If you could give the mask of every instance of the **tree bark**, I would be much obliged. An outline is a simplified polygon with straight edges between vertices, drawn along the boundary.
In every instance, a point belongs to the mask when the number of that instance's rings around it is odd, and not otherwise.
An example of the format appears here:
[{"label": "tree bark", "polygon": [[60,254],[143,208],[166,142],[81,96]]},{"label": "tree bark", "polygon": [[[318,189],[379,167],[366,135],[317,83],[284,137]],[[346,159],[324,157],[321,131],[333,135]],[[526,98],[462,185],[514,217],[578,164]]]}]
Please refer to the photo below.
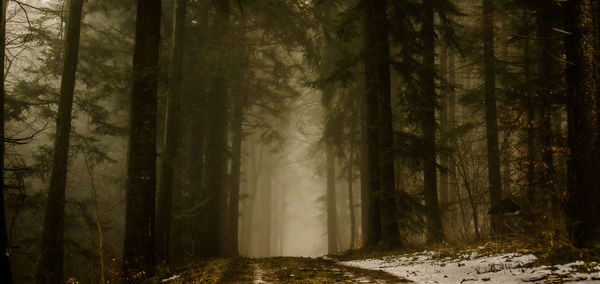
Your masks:
[{"label": "tree bark", "polygon": [[243,132],[243,115],[245,100],[245,95],[241,93],[244,91],[242,90],[234,96],[234,102],[232,126],[232,149],[231,172],[231,182],[229,222],[230,248],[231,255],[235,256],[239,255],[238,240],[239,212],[239,199],[241,175],[242,152]]},{"label": "tree bark", "polygon": [[[385,0],[375,0],[362,3],[364,11],[365,61],[366,99],[369,123],[369,160],[370,208],[380,208],[380,221],[372,211],[370,217],[371,234],[367,238],[367,243],[372,244],[378,239],[378,243],[382,246],[388,248],[401,247],[401,242],[396,215],[393,138],[390,83],[388,30],[386,4]],[[373,231],[378,224],[380,224],[380,235]]]},{"label": "tree bark", "polygon": [[337,216],[336,193],[336,182],[335,161],[334,150],[332,145],[327,145],[326,148],[327,178],[327,191],[326,195],[327,215],[327,225],[328,247],[328,253],[333,254],[338,252],[338,248],[337,243],[338,239],[337,234]]},{"label": "tree bark", "polygon": [[156,183],[156,151],[157,93],[159,69],[158,62],[160,35],[161,0],[137,0],[136,36],[133,63],[133,85],[131,93],[131,108],[128,162],[128,180],[126,196],[126,217],[124,247],[124,278],[129,279],[134,278],[138,272],[149,276],[153,275],[155,262],[154,251],[155,238],[154,231]]},{"label": "tree bark", "polygon": [[541,102],[539,111],[540,123],[541,160],[543,164],[541,171],[541,186],[544,209],[548,211],[550,203],[557,194],[554,189],[556,183],[554,182],[555,172],[553,157],[553,141],[554,136],[552,124],[552,105],[556,103],[555,92],[560,86],[556,82],[560,82],[559,61],[554,59],[561,55],[557,47],[557,41],[552,39],[553,33],[553,20],[561,16],[556,12],[558,8],[554,1],[548,0],[540,2],[538,9],[536,21],[537,29],[537,36],[540,42],[540,56],[538,62],[539,86]]},{"label": "tree bark", "polygon": [[354,208],[354,194],[353,185],[354,181],[353,176],[354,155],[355,147],[355,128],[352,124],[350,133],[351,133],[349,154],[348,169],[348,196],[350,219],[350,249],[354,249],[356,241],[356,220]]},{"label": "tree bark", "polygon": [[[526,130],[527,156],[527,170],[526,174],[527,186],[527,190],[526,194],[528,210],[532,213],[535,211],[536,195],[536,176],[535,166],[536,162],[535,119],[535,111],[536,99],[531,87],[525,90],[526,100],[527,117]],[[529,36],[527,33],[524,44],[524,77],[526,84],[531,84],[532,71],[531,68],[531,46]],[[527,10],[523,13],[527,15]]]},{"label": "tree bark", "polygon": [[[439,116],[440,120],[440,145],[443,149],[443,151],[447,151],[448,147],[448,135],[449,131],[448,114],[448,77],[448,51],[446,46],[441,47],[440,59],[441,73],[439,77],[441,82],[440,95],[440,101],[441,99]],[[448,193],[449,177],[448,173],[449,167],[449,158],[447,153],[440,153],[439,157],[442,170],[440,173],[440,201],[440,210],[446,221],[448,209],[448,199],[449,191]]]},{"label": "tree bark", "polygon": [[[206,131],[205,162],[206,205],[206,214],[209,214],[206,231],[204,232],[206,243],[206,251],[203,253],[207,256],[221,256],[225,251],[224,243],[222,240],[223,236],[223,228],[227,227],[227,211],[226,207],[227,203],[227,190],[224,184],[226,173],[224,170],[227,162],[227,138],[226,134],[227,120],[227,100],[228,92],[224,75],[223,64],[222,60],[225,58],[224,50],[218,50],[219,55],[214,58],[212,63],[217,69],[212,79],[212,87],[207,99],[207,121],[211,121],[207,125]],[[228,31],[229,11],[226,1],[218,1],[217,6],[217,19],[213,28],[214,36],[221,40]]]},{"label": "tree bark", "polygon": [[[495,89],[495,76],[494,37],[493,4],[493,0],[483,0],[484,64],[484,87],[485,109],[487,144],[488,172],[490,199],[490,207],[493,208],[501,202],[502,196],[500,168],[498,138],[497,111]],[[491,215],[491,221],[492,231],[499,234],[501,227],[501,222],[497,215]]]},{"label": "tree bark", "polygon": [[268,159],[265,165],[266,166],[265,171],[262,188],[263,192],[262,194],[263,196],[262,217],[261,219],[264,226],[263,229],[263,235],[260,243],[261,247],[261,252],[260,252],[263,257],[267,257],[271,256],[272,228],[272,190],[273,164],[273,158],[271,154],[266,154],[268,155]]},{"label": "tree bark", "polygon": [[441,218],[441,212],[439,206],[437,186],[436,137],[436,128],[435,111],[436,101],[435,78],[435,44],[434,15],[433,4],[431,0],[424,0],[423,4],[425,17],[422,27],[423,47],[424,51],[423,60],[423,70],[421,76],[421,82],[424,91],[423,96],[423,110],[421,123],[423,128],[425,153],[423,165],[424,169],[424,183],[427,229],[427,241],[431,243],[439,243],[444,239],[444,235]]},{"label": "tree bark", "polygon": [[[455,55],[450,52],[448,60],[448,68],[449,72],[448,77],[448,83],[450,87],[448,91],[448,127],[450,131],[454,132],[456,127],[456,93],[453,86],[456,84],[455,63]],[[456,160],[454,152],[456,151],[455,146],[450,146],[452,152],[449,157],[449,190],[450,193],[458,193],[459,188],[456,170]],[[454,209],[449,207],[448,210],[449,219],[455,219],[458,225],[458,218],[452,218],[458,216],[458,213]],[[453,196],[449,194],[449,203],[459,202],[458,194]]]},{"label": "tree bark", "polygon": [[566,37],[566,52],[568,64],[566,68],[567,78],[567,94],[568,140],[570,151],[568,158],[567,206],[568,228],[571,240],[575,246],[582,247],[591,246],[593,242],[598,240],[599,201],[597,189],[600,188],[598,150],[598,126],[597,97],[598,85],[595,74],[597,64],[594,51],[597,45],[594,23],[595,12],[594,1],[588,0],[569,0],[566,6],[566,26],[569,33]]},{"label": "tree bark", "polygon": [[167,104],[167,110],[165,118],[166,126],[164,135],[165,139],[163,155],[161,162],[161,168],[160,185],[158,195],[156,228],[157,250],[156,252],[157,262],[162,263],[169,263],[170,253],[170,241],[172,214],[172,200],[174,180],[174,176],[179,136],[179,98],[181,94],[182,70],[183,48],[185,40],[186,8],[186,0],[177,0],[174,4],[174,20],[172,39],[173,45],[171,53],[171,86]]},{"label": "tree bark", "polygon": [[[372,246],[377,243],[368,242],[374,240],[375,236],[372,233],[372,228],[369,221],[370,215],[372,214],[369,207],[371,200],[369,196],[370,192],[370,187],[369,175],[370,171],[369,162],[369,133],[370,129],[366,103],[366,99],[363,95],[360,99],[359,109],[360,113],[360,179],[361,225],[361,246]],[[364,88],[359,87],[362,92],[365,92]],[[378,224],[376,228],[380,228]]]},{"label": "tree bark", "polygon": [[[9,284],[13,284],[13,280],[10,257],[10,251],[7,232],[6,217],[5,203],[6,189],[4,185],[5,176],[4,173],[4,159],[5,153],[4,140],[0,138],[0,273],[2,282]],[[1,4],[0,19],[0,58],[5,58],[6,40],[6,12],[7,2],[6,0],[2,0]],[[5,108],[4,104],[5,100],[5,83],[4,72],[1,73],[0,80],[0,137],[5,138],[5,125],[4,120],[5,112]],[[5,70],[4,65],[4,60],[0,60],[0,70]]]},{"label": "tree bark", "polygon": [[54,150],[53,163],[48,194],[48,203],[46,209],[41,249],[41,257],[36,275],[37,283],[60,283],[63,279],[65,212],[65,196],[68,165],[69,144],[71,128],[72,107],[76,78],[83,0],[69,0],[68,15],[64,45],[64,58],[59,101],[58,114],[56,122],[56,135],[54,143]]}]

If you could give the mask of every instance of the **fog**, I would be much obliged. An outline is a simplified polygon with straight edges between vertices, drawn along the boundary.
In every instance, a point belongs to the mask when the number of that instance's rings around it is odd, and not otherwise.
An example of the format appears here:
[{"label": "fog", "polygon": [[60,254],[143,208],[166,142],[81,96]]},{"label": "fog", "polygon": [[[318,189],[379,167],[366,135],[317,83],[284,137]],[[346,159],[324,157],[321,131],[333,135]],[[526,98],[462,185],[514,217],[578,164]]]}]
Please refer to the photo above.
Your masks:
[{"label": "fog", "polygon": [[[426,249],[452,249],[506,241],[516,248],[589,249],[600,241],[600,194],[590,189],[600,188],[600,135],[598,78],[599,63],[598,3],[590,1],[397,0],[358,0],[336,1],[308,0],[4,0],[0,47],[4,59],[1,92],[0,189],[0,283],[72,283],[155,282],[183,271],[196,275],[179,280],[207,282],[198,275],[236,278],[240,283],[251,268],[270,262],[321,267],[341,265],[330,259]],[[273,274],[290,275],[286,269],[272,268]]]}]

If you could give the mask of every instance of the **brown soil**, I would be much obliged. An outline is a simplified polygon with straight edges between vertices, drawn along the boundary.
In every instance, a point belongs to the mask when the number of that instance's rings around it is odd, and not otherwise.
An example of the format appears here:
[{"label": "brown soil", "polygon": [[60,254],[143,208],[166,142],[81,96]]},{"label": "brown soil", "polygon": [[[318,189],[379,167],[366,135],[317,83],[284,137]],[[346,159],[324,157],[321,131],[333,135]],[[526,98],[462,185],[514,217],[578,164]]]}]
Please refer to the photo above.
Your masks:
[{"label": "brown soil", "polygon": [[241,259],[235,260],[230,271],[226,274],[221,283],[327,283],[406,283],[411,282],[378,270],[368,270],[340,265],[333,260],[317,258],[277,257],[275,258],[253,259]]}]

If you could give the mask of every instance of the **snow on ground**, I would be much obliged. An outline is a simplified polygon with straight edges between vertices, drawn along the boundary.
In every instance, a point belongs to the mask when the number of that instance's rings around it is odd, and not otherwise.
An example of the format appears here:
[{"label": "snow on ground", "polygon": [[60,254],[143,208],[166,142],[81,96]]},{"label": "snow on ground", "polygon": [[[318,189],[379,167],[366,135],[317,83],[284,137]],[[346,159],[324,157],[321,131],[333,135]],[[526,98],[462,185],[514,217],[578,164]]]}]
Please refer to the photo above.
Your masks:
[{"label": "snow on ground", "polygon": [[176,279],[181,277],[181,275],[174,275],[170,277],[162,280],[161,282],[163,282],[163,283],[172,281],[176,280]]},{"label": "snow on ground", "polygon": [[[579,262],[555,266],[525,267],[525,265],[535,260],[536,256],[529,254],[523,255],[514,253],[490,255],[480,255],[475,252],[464,254],[460,257],[439,259],[435,257],[433,252],[422,252],[411,255],[393,256],[378,259],[370,259],[341,262],[345,265],[367,269],[380,270],[405,278],[418,283],[476,283],[480,282],[491,283],[562,283],[568,281],[574,281],[578,283],[600,283],[600,264],[595,264],[590,265]],[[594,272],[582,273],[577,271],[596,271]]]}]

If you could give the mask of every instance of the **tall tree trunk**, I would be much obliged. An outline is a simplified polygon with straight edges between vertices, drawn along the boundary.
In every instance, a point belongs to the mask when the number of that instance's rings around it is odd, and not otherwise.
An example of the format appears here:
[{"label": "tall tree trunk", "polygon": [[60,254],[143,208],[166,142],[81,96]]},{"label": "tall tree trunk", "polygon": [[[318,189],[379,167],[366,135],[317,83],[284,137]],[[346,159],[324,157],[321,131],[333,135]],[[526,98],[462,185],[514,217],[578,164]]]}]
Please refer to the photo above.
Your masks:
[{"label": "tall tree trunk", "polygon": [[[8,240],[6,221],[5,201],[6,189],[4,185],[4,159],[5,153],[4,140],[0,139],[0,273],[2,282],[9,284],[13,284],[13,279],[11,267],[10,254],[10,250]],[[6,0],[2,0],[1,4],[0,19],[0,58],[4,58],[5,55],[6,41],[5,37],[6,33],[6,12],[7,2]],[[4,72],[1,73],[0,80],[0,138],[5,138],[5,134],[4,127],[5,127],[4,118],[5,109],[4,105],[5,97],[5,83]],[[4,65],[4,60],[0,60],[0,70],[5,70]]]},{"label": "tall tree trunk", "polygon": [[[527,184],[527,190],[526,194],[528,210],[532,213],[535,211],[536,193],[535,189],[536,185],[536,177],[535,166],[536,162],[535,123],[535,112],[536,98],[532,91],[532,88],[527,88],[525,92],[527,101],[526,100],[527,117],[526,132],[527,154],[527,170],[526,174]],[[524,69],[523,71],[526,84],[531,84],[531,77],[532,73],[531,66],[531,46],[529,36],[527,33],[524,42]],[[529,10],[525,10],[524,14],[528,14]]]},{"label": "tall tree trunk", "polygon": [[423,60],[423,70],[421,76],[421,82],[424,91],[422,101],[423,101],[422,122],[424,141],[425,153],[423,165],[424,169],[424,183],[427,229],[427,241],[433,243],[440,243],[444,238],[444,234],[441,219],[441,214],[439,206],[437,186],[436,137],[435,133],[436,129],[435,110],[436,102],[435,77],[435,44],[434,15],[433,4],[431,0],[424,0],[423,5],[425,10],[424,13],[425,18],[422,27],[423,47],[424,51]]},{"label": "tall tree trunk", "polygon": [[[483,0],[484,64],[484,87],[485,109],[487,144],[488,172],[490,199],[490,207],[492,208],[498,205],[502,199],[498,138],[497,111],[495,89],[495,76],[494,37],[493,4],[493,0]],[[501,222],[498,215],[491,215],[491,225],[494,233],[499,233],[501,228]]]},{"label": "tall tree trunk", "polygon": [[354,181],[353,176],[353,172],[355,144],[355,128],[352,124],[350,134],[351,132],[351,137],[349,154],[348,173],[348,198],[350,218],[350,249],[354,249],[356,241],[356,220],[354,208],[354,196],[353,185]]},{"label": "tall tree trunk", "polygon": [[336,177],[335,166],[335,161],[334,150],[332,145],[326,145],[327,181],[327,191],[326,195],[327,211],[327,225],[328,247],[328,253],[333,254],[338,252],[337,239],[337,214],[336,195],[335,182]]},{"label": "tall tree trunk", "polygon": [[242,154],[243,130],[243,114],[245,99],[245,95],[242,94],[243,90],[242,90],[234,96],[234,102],[232,126],[232,149],[231,172],[231,182],[229,222],[230,252],[233,257],[239,255],[238,240],[239,212],[239,196],[240,190]]},{"label": "tall tree trunk", "polygon": [[[380,214],[371,211],[369,207],[371,202],[370,193],[371,195],[370,188],[371,183],[369,179],[370,169],[370,159],[369,154],[371,149],[369,145],[369,133],[372,129],[369,123],[367,106],[366,103],[366,97],[362,96],[359,100],[360,124],[360,189],[361,211],[361,246],[371,246],[375,245],[379,237],[373,234],[373,227],[370,222],[371,214]],[[362,92],[366,92],[361,84],[358,89]],[[378,231],[379,226],[379,222],[376,227]]]},{"label": "tall tree trunk", "polygon": [[[184,247],[188,248],[187,253],[193,256],[203,251],[208,244],[203,240],[207,216],[203,204],[206,196],[203,186],[205,159],[204,149],[205,145],[207,97],[207,87],[209,80],[203,76],[197,75],[192,78],[186,76],[186,88],[180,101],[182,110],[186,113],[189,120],[183,121],[189,124],[188,138],[190,142],[186,176],[188,183],[185,194],[182,194],[183,206],[178,210],[192,210],[193,214],[187,218],[178,219],[182,224],[175,226],[178,230],[175,234],[172,251],[173,255],[182,255],[185,251]],[[195,43],[196,48],[202,50],[205,46],[205,40],[208,36],[207,32],[209,25],[208,17],[210,8],[209,1],[204,1],[197,11],[198,26],[202,35]],[[196,60],[196,65],[185,64],[184,67],[188,67],[191,73],[197,74],[198,70],[208,65],[204,57],[199,58],[195,57],[184,57],[184,61],[190,59]],[[192,53],[183,53],[187,55]]]},{"label": "tall tree trunk", "polygon": [[124,247],[124,276],[128,279],[143,271],[147,276],[153,275],[155,262],[154,251],[155,237],[154,232],[156,181],[156,147],[157,93],[159,69],[158,62],[160,35],[161,0],[138,0],[137,13],[135,47],[133,61],[133,85],[131,93],[131,107],[129,149],[128,154],[128,181],[126,197],[126,217]]},{"label": "tall tree trunk", "polygon": [[568,143],[570,150],[568,162],[568,176],[567,189],[568,193],[567,206],[568,228],[572,242],[579,247],[589,246],[598,239],[599,201],[597,190],[600,186],[598,158],[598,138],[599,134],[597,104],[598,83],[595,76],[597,64],[594,51],[597,46],[594,23],[595,12],[594,1],[588,0],[569,0],[566,7],[566,26],[569,33],[566,38],[566,52],[568,64],[566,69],[567,77],[567,89]]},{"label": "tall tree trunk", "polygon": [[[207,121],[212,122],[207,125],[206,134],[205,167],[206,201],[206,214],[210,215],[207,222],[207,227],[204,233],[206,241],[206,256],[217,256],[223,254],[225,250],[223,239],[223,228],[227,227],[226,222],[228,221],[226,217],[227,193],[224,183],[226,172],[224,171],[227,160],[226,152],[227,148],[226,125],[227,127],[227,100],[228,92],[224,75],[223,64],[222,60],[225,58],[225,54],[221,54],[213,59],[217,70],[213,76],[212,88],[207,100]],[[222,0],[217,2],[217,19],[213,28],[214,36],[222,40],[228,31],[229,11],[226,1]],[[219,50],[218,53],[225,53],[225,50]]]},{"label": "tall tree trunk", "polygon": [[171,53],[171,87],[168,99],[168,106],[165,119],[166,123],[165,136],[165,145],[162,160],[159,192],[158,193],[156,230],[157,248],[156,255],[158,263],[168,263],[170,256],[170,239],[172,214],[171,210],[174,180],[174,175],[176,164],[176,158],[179,136],[179,97],[181,93],[182,71],[183,47],[185,40],[186,8],[186,0],[178,0],[174,3],[175,7],[174,11],[173,40],[173,45]]},{"label": "tall tree trunk", "polygon": [[264,166],[263,159],[265,155],[264,152],[264,145],[260,144],[260,150],[257,149],[256,139],[253,139],[251,144],[253,148],[249,151],[252,163],[248,163],[247,169],[254,171],[248,177],[247,189],[249,193],[248,201],[246,202],[245,211],[242,212],[244,219],[243,217],[242,229],[245,236],[244,241],[244,247],[246,256],[250,255],[251,251],[250,249],[253,232],[254,213],[258,204],[257,197],[257,192],[259,179],[264,175]]},{"label": "tall tree trunk", "polygon": [[[396,215],[396,197],[395,188],[393,138],[389,63],[390,65],[386,4],[385,0],[363,1],[364,16],[365,46],[365,61],[366,97],[368,113],[368,118],[370,122],[369,137],[369,176],[371,195],[370,208],[381,208],[380,212],[381,236],[373,232],[367,237],[368,243],[373,243],[379,236],[379,244],[387,248],[400,247],[401,243]],[[371,227],[380,223],[374,218],[370,218]],[[379,167],[378,171],[373,168]],[[377,156],[377,160],[372,158]]]},{"label": "tall tree trunk", "polygon": [[556,71],[560,67],[559,63],[556,59],[559,55],[557,48],[556,40],[552,39],[553,33],[553,19],[560,16],[555,12],[557,9],[555,2],[550,0],[546,0],[541,2],[538,8],[536,23],[537,27],[537,37],[541,42],[540,46],[541,50],[539,60],[539,88],[541,92],[540,123],[541,159],[543,163],[541,174],[542,197],[547,211],[552,199],[558,194],[554,190],[555,183],[553,179],[555,175],[553,156],[553,138],[554,136],[552,124],[552,105],[557,101],[554,97],[555,90],[559,87],[556,82],[560,82]]},{"label": "tall tree trunk", "polygon": [[262,187],[263,195],[262,220],[264,225],[263,230],[263,235],[260,243],[262,248],[260,253],[263,257],[267,257],[271,256],[272,228],[272,212],[273,214],[272,205],[272,191],[273,163],[272,155],[268,154],[269,156],[266,166],[264,178]]},{"label": "tall tree trunk", "polygon": [[[456,128],[456,93],[453,86],[456,84],[455,63],[455,55],[450,52],[448,60],[448,68],[449,72],[448,77],[448,85],[451,87],[448,91],[448,125],[449,131],[454,132]],[[449,145],[451,148],[451,153],[449,157],[449,168],[448,168],[450,177],[449,182],[449,192],[454,193],[458,193],[459,188],[458,183],[456,169],[455,147]],[[449,203],[459,202],[458,194],[449,197]],[[453,208],[449,208],[449,219],[453,219],[453,215],[458,216],[458,214]],[[458,224],[458,218],[456,218],[456,224]]]},{"label": "tall tree trunk", "polygon": [[191,148],[189,156],[189,163],[188,178],[189,182],[188,191],[189,191],[184,203],[184,208],[193,209],[193,213],[189,220],[185,220],[185,227],[191,227],[179,233],[185,234],[189,236],[189,240],[193,244],[186,244],[181,242],[181,247],[190,245],[194,248],[189,250],[193,256],[197,253],[203,254],[208,245],[204,238],[205,237],[207,217],[206,211],[206,207],[201,205],[205,202],[206,198],[205,188],[203,187],[205,163],[205,140],[206,126],[207,92],[203,87],[195,91],[193,104],[191,103],[194,109],[192,112],[191,129],[189,134],[190,138]]},{"label": "tall tree trunk", "polygon": [[449,131],[448,114],[448,77],[448,48],[444,45],[441,49],[440,58],[441,73],[439,77],[441,82],[440,95],[440,101],[441,99],[439,116],[440,120],[440,145],[443,149],[444,152],[440,153],[439,157],[442,170],[440,173],[440,206],[442,213],[445,217],[444,219],[447,220],[448,202],[448,197],[449,193],[448,191],[449,177],[448,173],[449,167],[449,156],[445,152],[448,148],[448,135]]},{"label": "tall tree trunk", "polygon": [[68,165],[69,143],[71,127],[72,108],[78,60],[78,56],[83,0],[70,0],[68,7],[68,17],[64,42],[64,58],[60,92],[58,114],[56,122],[56,135],[54,143],[54,150],[53,163],[48,194],[48,201],[44,221],[44,229],[41,248],[41,257],[36,276],[38,283],[61,283],[63,278],[65,211],[65,196]]}]

